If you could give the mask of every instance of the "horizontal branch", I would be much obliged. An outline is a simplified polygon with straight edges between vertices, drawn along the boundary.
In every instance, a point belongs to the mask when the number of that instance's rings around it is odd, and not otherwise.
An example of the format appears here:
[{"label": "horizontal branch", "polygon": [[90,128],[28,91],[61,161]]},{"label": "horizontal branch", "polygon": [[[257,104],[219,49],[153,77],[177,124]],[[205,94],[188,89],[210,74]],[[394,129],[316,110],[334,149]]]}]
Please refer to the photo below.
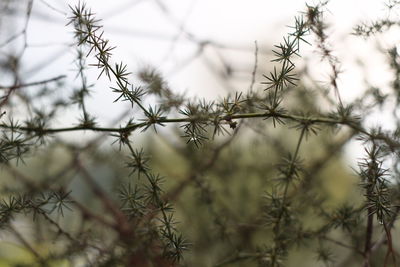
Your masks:
[{"label": "horizontal branch", "polygon": [[0,128],[7,129],[11,129],[29,132],[36,132],[41,134],[54,133],[77,131],[86,131],[84,130],[99,132],[122,133],[129,132],[155,124],[179,123],[198,122],[204,122],[225,121],[229,123],[233,120],[242,119],[246,119],[261,118],[266,119],[270,118],[285,119],[294,122],[311,125],[314,124],[324,124],[333,126],[338,125],[342,125],[350,127],[358,133],[362,133],[375,140],[380,140],[386,143],[391,148],[396,148],[400,147],[400,143],[381,133],[371,133],[363,128],[358,123],[343,119],[337,119],[326,117],[317,117],[315,118],[284,113],[271,112],[267,111],[268,112],[252,113],[247,113],[230,115],[216,116],[218,117],[197,116],[181,118],[162,118],[136,123],[130,124],[125,127],[116,128],[110,127],[104,127],[88,126],[84,125],[80,126],[59,128],[46,128],[36,127],[16,126],[12,126],[5,124],[0,124]]},{"label": "horizontal branch", "polygon": [[66,78],[66,75],[60,75],[46,80],[45,80],[28,83],[22,84],[12,85],[8,86],[0,85],[0,89],[17,89],[21,88],[34,86],[41,85],[52,82],[57,81],[61,79]]},{"label": "horizontal branch", "polygon": [[0,128],[17,129],[17,130],[37,132],[46,133],[51,133],[86,130],[105,132],[124,132],[131,131],[148,126],[149,124],[182,123],[193,122],[220,121],[229,121],[237,119],[265,118],[263,119],[274,118],[287,119],[292,121],[301,122],[306,122],[310,124],[319,123],[336,125],[334,124],[340,124],[349,125],[349,123],[344,121],[327,118],[315,118],[315,119],[294,115],[281,114],[266,112],[261,113],[248,113],[225,116],[220,116],[215,118],[209,117],[198,117],[176,118],[162,118],[147,122],[137,123],[131,124],[125,127],[115,128],[100,127],[90,126],[80,126],[60,128],[46,128],[32,127],[16,126],[12,127],[8,125],[4,124],[0,124]]}]

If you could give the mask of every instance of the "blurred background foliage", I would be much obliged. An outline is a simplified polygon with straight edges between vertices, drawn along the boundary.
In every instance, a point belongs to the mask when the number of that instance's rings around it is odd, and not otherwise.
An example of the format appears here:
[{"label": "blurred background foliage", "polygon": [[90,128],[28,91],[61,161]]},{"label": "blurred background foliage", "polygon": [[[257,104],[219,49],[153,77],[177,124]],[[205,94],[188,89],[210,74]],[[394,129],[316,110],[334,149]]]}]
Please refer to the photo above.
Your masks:
[{"label": "blurred background foliage", "polygon": [[[212,137],[199,147],[182,138],[183,133],[179,124],[157,127],[156,133],[151,126],[146,133],[135,131],[129,134],[135,149],[143,149],[150,158],[150,169],[164,177],[162,187],[164,200],[174,204],[175,226],[190,244],[180,265],[200,267],[217,266],[263,266],[267,260],[259,256],[274,243],[274,229],[266,223],[273,211],[267,198],[276,190],[283,190],[276,178],[283,159],[295,150],[301,129],[287,120],[285,124],[260,118],[238,121],[238,125],[222,122],[230,134]],[[317,135],[310,133],[301,144],[299,154],[303,168],[288,190],[290,206],[286,232],[292,242],[286,254],[287,258],[283,266],[293,267],[312,266],[361,266],[364,257],[356,253],[354,248],[364,247],[366,214],[355,210],[363,205],[365,197],[351,156],[344,151],[356,134],[352,129],[333,126],[318,126]],[[129,150],[118,142],[122,140],[105,133],[79,132],[44,135],[22,158],[0,167],[1,204],[7,205],[12,202],[12,196],[20,194],[32,194],[33,200],[41,198],[41,191],[59,190],[58,197],[67,194],[86,209],[106,219],[114,219],[84,177],[85,170],[108,196],[129,215],[141,210],[126,210],[121,198],[129,183],[146,185],[145,178],[133,179],[132,171],[126,168]],[[123,254],[123,249],[115,244],[119,237],[117,233],[88,218],[87,214],[71,207],[69,203],[57,202],[44,205],[48,212],[37,216],[34,210],[24,211],[12,216],[12,223],[2,230],[0,236],[0,266],[40,266],[36,260],[41,257],[48,258],[50,266],[85,266],[92,261],[94,265],[121,266],[107,258],[102,262],[102,249],[111,251],[115,257]],[[18,90],[6,105],[8,118],[43,117],[51,121],[50,126],[91,122],[77,113],[84,97],[80,95],[79,82],[65,81],[63,77],[52,82],[35,86],[36,90]],[[258,80],[259,74],[272,70],[271,53],[264,50],[271,44],[260,44],[259,49],[229,49],[212,40],[202,40],[178,27],[179,33],[186,36],[199,49],[187,62],[196,60],[207,49],[216,50],[212,58],[221,64],[204,64],[224,89],[249,85],[256,76],[255,91],[264,91]],[[296,71],[306,82],[284,89],[283,106],[292,114],[322,116],[335,105],[324,84],[306,83],[312,79],[306,59]],[[8,84],[14,79],[21,83],[30,74],[26,65],[35,70],[23,55],[32,48],[26,37],[26,27],[20,32],[5,22],[5,16],[0,16],[0,28],[11,32],[11,39],[3,37],[2,48],[7,48],[1,55],[1,84]],[[160,101],[175,116],[185,96],[174,91],[155,69],[148,67],[137,71],[134,78],[144,83],[152,95],[149,103]],[[102,85],[107,79],[101,78],[90,90],[94,96],[87,110],[101,109],[97,114],[107,113],[109,117],[102,122],[113,119],[114,124],[124,123],[131,114],[137,114],[137,107],[131,108],[130,104],[124,105],[122,115],[102,103],[110,104],[115,98],[96,99],[96,93],[105,91]],[[1,0],[0,4],[2,13],[7,15],[9,20],[28,25],[30,11],[25,5],[35,1],[20,2]],[[384,101],[385,95],[371,87],[372,100],[361,96],[354,103],[355,110],[367,113],[374,108],[381,112],[378,99]],[[247,64],[245,68],[226,59],[240,54],[247,50],[250,59],[259,56],[258,64]],[[371,266],[381,266],[388,249],[382,245],[371,257]],[[394,249],[399,250],[400,234],[397,221],[392,234]],[[21,52],[6,43],[13,43],[13,33],[17,33],[15,40],[22,37]],[[96,80],[98,73],[94,69],[87,69],[89,80]],[[152,220],[145,234],[152,235],[152,227],[161,223]],[[382,234],[377,223],[373,238],[377,240]],[[48,19],[42,11],[33,9],[36,17]],[[373,102],[370,109],[362,109],[364,102]],[[67,43],[68,54],[64,52],[71,61],[71,44]],[[154,5],[163,8],[162,2],[156,0]],[[48,58],[44,58],[43,65],[49,64],[51,68]],[[160,97],[165,91],[172,95]],[[52,10],[59,14],[65,11]],[[39,1],[47,6],[49,2]],[[320,228],[329,227],[326,232]]]},{"label": "blurred background foliage", "polygon": [[[263,196],[270,190],[276,176],[276,167],[284,156],[295,147],[298,132],[284,125],[274,126],[272,122],[257,119],[240,123],[236,131],[231,135],[219,137],[199,148],[186,144],[185,140],[173,136],[179,133],[179,127],[171,126],[168,130],[149,134],[140,142],[151,157],[151,168],[165,177],[163,188],[166,198],[175,203],[176,217],[179,229],[191,243],[190,249],[185,255],[186,266],[231,266],[257,266],[257,262],[247,261],[232,263],[221,261],[240,251],[253,251],[266,245],[271,237],[271,230],[266,229],[263,218],[267,213]],[[89,171],[103,189],[117,201],[116,193],[130,179],[129,172],[125,167],[126,151],[119,151],[116,146],[109,146],[110,141],[103,136],[84,148],[79,144],[62,141],[52,143],[39,149],[18,164],[18,170],[34,183],[41,184],[56,183],[91,210],[99,214],[103,213],[101,203],[82,180],[79,174],[70,166],[74,164],[73,154],[78,150]],[[324,129],[316,136],[309,136],[301,149],[301,158],[307,159],[302,177],[289,192],[293,203],[293,207],[301,218],[303,226],[309,230],[316,229],[324,223],[314,211],[315,199],[319,200],[321,210],[332,211],[348,203],[354,204],[361,201],[357,178],[350,168],[343,153],[343,147],[348,141],[348,133],[337,134],[330,129]],[[32,223],[30,218],[22,218],[17,219],[20,233],[30,239],[35,249],[45,254],[54,252],[57,246],[63,246],[63,241],[51,242],[56,237],[49,237],[41,218]],[[16,264],[28,264],[34,258],[21,246],[15,244],[15,238],[3,234],[2,248],[0,254],[4,266]],[[318,266],[315,252],[319,246],[313,241],[308,241],[306,237],[298,237],[302,245],[306,244],[306,248],[294,247],[290,250],[287,266]],[[54,217],[67,232],[74,233],[85,232],[79,228],[91,226],[83,225],[79,213],[65,208],[63,220],[59,220],[59,215]],[[290,107],[294,110],[306,107],[311,111],[317,111],[316,97],[306,93],[300,88],[292,97]],[[3,198],[19,189],[19,182],[7,169],[3,169],[1,184]],[[361,259],[357,256],[332,243],[331,250],[338,263],[347,262],[348,266]],[[331,235],[333,239],[350,241],[351,239],[338,230]],[[111,233],[102,231],[101,227],[94,227],[89,230],[103,237],[109,235],[113,238]],[[69,266],[65,261],[55,261],[53,266]]]}]

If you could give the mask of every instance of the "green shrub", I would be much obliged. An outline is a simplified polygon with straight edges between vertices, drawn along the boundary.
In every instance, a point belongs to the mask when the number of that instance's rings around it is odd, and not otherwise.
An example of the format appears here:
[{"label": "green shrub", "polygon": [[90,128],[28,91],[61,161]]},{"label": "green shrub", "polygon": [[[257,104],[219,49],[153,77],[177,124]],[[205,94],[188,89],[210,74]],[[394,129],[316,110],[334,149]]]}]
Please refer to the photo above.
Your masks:
[{"label": "green shrub", "polygon": [[[4,266],[290,266],[396,266],[399,246],[399,233],[395,228],[400,207],[398,157],[400,144],[398,126],[400,122],[397,112],[399,97],[399,56],[396,48],[386,51],[392,71],[396,74],[389,91],[371,87],[352,103],[341,97],[339,60],[330,47],[324,15],[328,2],[307,6],[294,20],[289,32],[273,50],[273,70],[263,76],[264,91],[255,90],[258,47],[249,91],[229,94],[221,100],[211,101],[195,99],[174,92],[160,73],[150,68],[142,69],[137,75],[142,85],[133,85],[127,64],[114,62],[112,52],[118,48],[112,46],[100,21],[84,2],[70,8],[68,27],[74,29],[78,86],[70,97],[54,97],[55,91],[66,86],[61,76],[33,83],[22,83],[17,79],[19,59],[10,57],[1,67],[16,76],[14,85],[1,87],[3,94],[0,104],[2,114],[0,147],[1,177],[0,225],[2,232],[0,259]],[[132,110],[140,110],[125,123],[117,127],[102,126],[86,108],[86,100],[90,95],[92,86],[86,74],[88,66],[97,67],[99,77],[106,77],[115,96],[114,102],[128,102]],[[313,45],[329,68],[329,82],[325,88],[311,89],[296,68],[303,46]],[[348,172],[342,149],[352,140],[361,140],[365,150],[365,157],[358,160],[359,166],[352,174]],[[383,34],[400,23],[386,19],[356,27],[354,33],[367,41],[373,34]],[[373,128],[367,125],[368,115],[378,110],[393,111],[394,130],[382,130],[383,124]],[[58,126],[60,113],[77,106],[82,115],[78,125]],[[95,133],[84,142],[66,141],[59,134],[69,134],[75,139],[82,132]],[[39,86],[41,91],[34,95],[24,94],[24,88]],[[29,1],[26,17],[30,16],[33,1]],[[26,109],[28,113],[14,114],[19,107]],[[390,2],[389,11],[397,7],[397,2]],[[38,103],[44,103],[48,108],[38,109]],[[319,103],[327,103],[323,110]]]}]

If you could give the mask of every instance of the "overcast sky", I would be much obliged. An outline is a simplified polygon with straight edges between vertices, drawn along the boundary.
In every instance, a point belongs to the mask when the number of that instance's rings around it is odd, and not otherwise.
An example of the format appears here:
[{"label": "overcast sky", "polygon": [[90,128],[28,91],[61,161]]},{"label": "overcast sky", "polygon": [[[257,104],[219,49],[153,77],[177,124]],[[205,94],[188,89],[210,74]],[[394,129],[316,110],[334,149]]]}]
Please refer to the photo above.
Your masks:
[{"label": "overcast sky", "polygon": [[[249,87],[254,61],[255,40],[259,47],[258,59],[259,66],[256,78],[256,85],[261,91],[262,74],[266,73],[269,62],[269,54],[274,44],[278,44],[289,30],[286,25],[292,25],[294,16],[305,10],[306,2],[301,0],[107,0],[86,0],[87,4],[102,22],[105,31],[105,35],[116,48],[113,53],[115,62],[123,61],[129,66],[129,70],[134,74],[141,68],[148,66],[154,67],[162,73],[175,92],[186,92],[190,95],[212,99],[233,91],[244,91]],[[331,27],[328,30],[331,43],[344,71],[339,80],[339,88],[344,99],[351,99],[360,94],[365,86],[364,80],[376,86],[385,86],[390,76],[384,63],[384,59],[374,52],[378,42],[364,40],[350,35],[355,24],[363,21],[368,22],[385,15],[384,1],[374,0],[332,0],[328,7],[327,18]],[[72,44],[72,26],[66,26],[69,11],[68,5],[74,6],[80,1],[74,0],[35,0],[27,31],[27,46],[23,58],[23,76],[26,82],[39,80],[67,73],[71,81],[76,75],[72,64],[75,54]],[[90,112],[102,120],[109,121],[115,118],[122,110],[119,103],[111,103],[115,96],[108,87],[107,81],[103,79],[98,81],[93,89],[93,96],[88,104]],[[313,72],[317,80],[322,82],[330,76],[326,69],[318,67],[320,60],[315,47],[303,47],[303,59],[311,62]],[[2,28],[7,28],[9,36],[21,29],[24,20],[11,26],[3,21]],[[398,34],[378,44],[389,47],[398,41]],[[2,49],[17,51],[21,48],[16,41]],[[95,82],[98,72],[93,68],[88,74],[92,82]],[[215,45],[204,46],[204,50],[199,50],[199,43],[208,41]],[[362,69],[353,67],[360,62],[368,66]],[[68,121],[76,120],[76,114],[70,114]],[[1,43],[9,37],[4,35],[0,36]],[[308,1],[311,5],[317,1]],[[226,68],[231,67],[232,73]],[[132,81],[136,82],[133,74]]]},{"label": "overcast sky", "polygon": [[[116,48],[114,52],[116,61],[124,60],[134,74],[142,66],[154,66],[162,72],[177,91],[187,91],[194,95],[212,97],[216,94],[223,95],[225,91],[231,89],[239,90],[249,82],[254,56],[254,41],[258,42],[260,49],[259,61],[261,66],[258,77],[258,82],[262,81],[262,64],[268,64],[267,53],[272,49],[272,45],[279,43],[293,21],[293,17],[305,9],[305,1],[297,0],[282,0],[278,1],[262,0],[200,0],[117,0],[112,2],[104,0],[87,0],[87,4],[103,21],[106,36]],[[63,73],[70,68],[73,50],[65,45],[71,43],[71,27],[65,27],[66,21],[65,12],[69,12],[67,5],[75,5],[79,2],[75,0],[64,1],[60,0],[35,0],[28,31],[28,48],[24,56],[27,73],[26,78],[34,80],[56,72]],[[361,50],[366,48],[349,44],[355,39],[348,36],[356,22],[372,19],[383,14],[384,7],[381,1],[373,0],[335,0],[330,4],[328,17],[332,25],[330,31],[333,45],[339,55],[343,55],[343,62],[354,60],[354,53],[349,53],[348,49]],[[226,88],[226,81],[217,73],[223,69],[224,64],[232,65],[235,72],[229,84],[231,88]],[[199,44],[188,37],[185,33],[191,33],[197,41],[211,41],[227,48],[207,46],[202,53],[198,52]],[[50,58],[52,65],[48,64]]]}]

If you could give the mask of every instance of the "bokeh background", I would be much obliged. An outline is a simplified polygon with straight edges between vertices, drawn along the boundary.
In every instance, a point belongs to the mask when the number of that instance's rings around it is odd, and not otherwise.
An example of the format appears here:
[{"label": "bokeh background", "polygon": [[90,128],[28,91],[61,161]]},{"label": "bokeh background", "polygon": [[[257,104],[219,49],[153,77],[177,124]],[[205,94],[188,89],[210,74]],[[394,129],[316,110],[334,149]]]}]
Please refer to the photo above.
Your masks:
[{"label": "bokeh background", "polygon": [[[88,0],[86,2],[102,21],[106,37],[115,48],[113,61],[126,63],[132,73],[131,82],[140,84],[139,73],[145,69],[154,69],[163,76],[172,90],[194,98],[220,99],[229,93],[248,91],[255,77],[254,90],[264,90],[263,75],[271,70],[272,48],[281,42],[295,16],[306,9],[306,2],[298,0],[267,1],[263,0],[234,1],[222,0],[136,0],[118,1]],[[238,242],[244,248],[257,246],[268,240],[270,233],[261,229],[259,212],[263,205],[262,195],[269,187],[268,177],[272,176],[271,169],[287,151],[292,151],[297,139],[295,132],[260,121],[242,125],[243,131],[237,136],[216,138],[214,146],[206,144],[197,150],[187,146],[179,137],[179,125],[162,128],[156,133],[134,134],[135,146],[144,148],[151,157],[153,168],[168,178],[164,189],[175,202],[180,229],[194,245],[193,251],[186,256],[188,266],[214,266]],[[37,109],[44,110],[57,99],[68,98],[79,84],[74,63],[76,53],[72,26],[66,26],[70,13],[68,5],[75,6],[79,1],[46,0],[22,1],[0,0],[0,60],[5,66],[18,57],[18,78],[25,83],[66,75],[59,84],[49,85],[50,97],[34,104]],[[335,0],[330,3],[325,14],[328,25],[329,41],[343,71],[338,78],[338,86],[344,102],[351,102],[371,87],[379,87],[384,91],[389,89],[393,75],[386,56],[382,51],[396,45],[400,36],[398,30],[368,40],[352,35],[357,24],[388,16],[397,17],[396,9],[388,13],[384,1],[366,0]],[[123,164],[125,154],[109,137],[91,132],[78,133],[64,133],[56,136],[44,147],[26,158],[17,168],[35,179],[49,179],[69,167],[71,146],[83,147],[95,139],[97,145],[84,148],[83,155],[97,182],[111,195],[119,183],[129,175]],[[302,157],[307,158],[307,167],[314,171],[313,184],[298,188],[304,191],[304,197],[315,194],[326,199],[326,208],[334,208],[348,201],[359,202],[358,180],[351,168],[357,168],[357,161],[364,152],[360,142],[346,139],[346,133],[334,135],[325,131],[317,137],[309,139],[301,152]],[[329,81],[329,67],[322,60],[315,46],[303,45],[296,65],[303,78],[298,90],[290,95],[293,108],[300,107],[304,110],[329,110],[329,105],[305,93],[304,87],[323,88]],[[118,126],[131,117],[140,118],[140,113],[129,104],[113,103],[115,96],[110,90],[107,78],[97,79],[98,71],[94,66],[86,71],[89,81],[94,84],[87,102],[87,110],[101,125]],[[31,256],[11,235],[3,234],[0,244],[0,265],[8,266],[12,263],[24,262],[29,265]],[[67,172],[59,182],[65,183],[75,196],[95,209],[100,207],[77,174]],[[296,248],[290,255],[287,266],[321,266],[312,252]],[[33,228],[30,222],[22,218],[16,222],[23,234],[31,236],[39,250],[50,251],[51,244],[44,241],[41,232]],[[77,124],[80,114],[77,108],[72,107],[58,114],[53,124],[60,127]],[[368,116],[367,124],[390,129],[394,128],[388,111],[380,110]],[[358,259],[348,251],[334,246],[333,251],[337,260],[333,266],[354,266]],[[31,111],[17,107],[6,109],[8,116],[23,119]],[[3,188],[7,188],[14,182],[12,174],[4,170],[1,175]],[[73,231],[76,227],[72,210],[65,213],[68,223],[63,226]],[[0,85],[12,84],[13,77],[10,73],[0,72]],[[304,208],[304,222],[311,227],[319,222],[309,216]],[[31,96],[43,89],[34,87],[27,90],[26,95]],[[250,261],[231,266],[252,266]],[[32,3],[31,13],[27,17],[28,3]],[[68,266],[66,262],[58,262],[56,266]],[[346,237],[338,232],[335,237],[341,239]],[[339,149],[331,148],[334,143]],[[256,73],[252,75],[256,63]]]}]

